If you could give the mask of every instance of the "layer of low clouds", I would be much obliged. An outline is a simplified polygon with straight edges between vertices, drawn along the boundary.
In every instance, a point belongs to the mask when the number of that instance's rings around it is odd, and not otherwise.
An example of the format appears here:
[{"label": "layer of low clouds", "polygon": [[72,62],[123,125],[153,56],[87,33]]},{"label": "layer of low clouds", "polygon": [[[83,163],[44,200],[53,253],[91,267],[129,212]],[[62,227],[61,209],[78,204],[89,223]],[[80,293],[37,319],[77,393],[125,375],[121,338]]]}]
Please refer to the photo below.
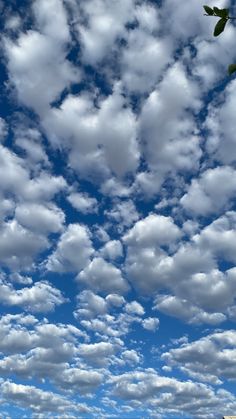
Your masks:
[{"label": "layer of low clouds", "polygon": [[[29,4],[5,5],[0,1],[0,9],[4,17],[1,62],[5,79],[1,101],[5,105],[0,120],[0,299],[2,306],[0,340],[1,401],[4,419],[13,415],[42,418],[49,417],[139,417],[162,418],[181,417],[194,419],[213,418],[235,413],[236,400],[232,383],[235,378],[235,366],[236,276],[235,149],[235,79],[226,77],[227,65],[235,60],[235,25],[230,23],[221,37],[213,38],[214,18],[203,16],[203,9],[197,0],[161,2],[125,0],[90,0],[78,2],[74,0],[35,0]],[[217,7],[231,7],[231,1],[216,2]]]}]

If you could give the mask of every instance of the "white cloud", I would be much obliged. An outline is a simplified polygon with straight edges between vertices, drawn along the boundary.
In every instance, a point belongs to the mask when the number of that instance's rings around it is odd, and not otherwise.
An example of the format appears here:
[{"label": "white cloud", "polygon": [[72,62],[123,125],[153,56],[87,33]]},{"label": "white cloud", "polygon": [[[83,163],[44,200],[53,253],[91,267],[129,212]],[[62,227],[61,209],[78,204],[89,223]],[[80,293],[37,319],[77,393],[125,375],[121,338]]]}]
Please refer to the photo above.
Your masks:
[{"label": "white cloud", "polygon": [[160,322],[158,318],[155,318],[149,317],[142,320],[142,325],[144,329],[148,330],[153,332],[157,330],[159,327]]},{"label": "white cloud", "polygon": [[1,117],[0,118],[0,142],[3,142],[6,136],[7,136],[8,130],[7,124],[5,120]]},{"label": "white cloud", "polygon": [[132,301],[132,302],[126,304],[125,307],[125,311],[130,314],[135,314],[139,316],[145,315],[143,314],[145,313],[144,309],[141,304],[136,301]]},{"label": "white cloud", "polygon": [[147,21],[154,20],[157,29],[160,26],[156,16],[156,9],[148,4],[137,7],[137,16],[142,26],[128,32],[127,39],[127,47],[124,49],[121,60],[122,72],[122,80],[125,86],[128,91],[142,94],[148,92],[153,88],[160,77],[165,66],[170,62],[172,47],[169,39],[157,37],[150,33],[151,30],[155,31],[154,23],[153,21],[151,29],[147,22],[146,26],[144,22],[146,16]]},{"label": "white cloud", "polygon": [[166,245],[170,245],[174,241],[181,237],[181,232],[177,225],[175,225],[171,217],[167,217],[160,215],[155,214],[151,214],[143,219],[138,221],[130,231],[126,233],[123,239],[126,244],[132,246],[137,246],[149,247]]},{"label": "white cloud", "polygon": [[97,342],[99,343],[87,344],[81,344],[79,348],[78,347],[78,352],[81,357],[84,358],[87,363],[90,364],[98,366],[104,366],[108,364],[112,355],[114,355],[119,348],[117,347],[113,344],[109,342]]},{"label": "white cloud", "polygon": [[12,381],[6,381],[1,384],[1,390],[3,399],[5,403],[13,403],[21,407],[30,408],[33,412],[40,413],[53,412],[61,414],[68,412],[75,411],[79,412],[79,405],[78,407],[70,400],[58,394],[48,391],[43,390],[34,386],[13,383]]},{"label": "white cloud", "polygon": [[114,395],[126,401],[137,402],[136,406],[139,407],[149,406],[152,412],[161,416],[169,414],[176,415],[184,414],[191,415],[198,418],[208,417],[212,419],[222,410],[222,406],[228,406],[228,410],[233,412],[232,408],[235,408],[236,401],[233,395],[226,391],[215,391],[210,387],[200,383],[196,383],[189,380],[185,382],[176,379],[158,375],[156,371],[151,369],[134,371],[111,377],[111,380],[114,386]]},{"label": "white cloud", "polygon": [[131,364],[139,364],[141,360],[141,358],[139,354],[134,350],[124,350],[126,351],[122,352],[122,359],[126,360],[124,361]]},{"label": "white cloud", "polygon": [[154,177],[153,181],[157,181],[156,191],[153,191],[153,184],[149,185],[149,182],[140,180],[138,174],[137,184],[143,188],[147,195],[151,195],[152,192],[156,192],[168,173],[172,173],[176,171],[194,171],[198,168],[201,151],[197,134],[197,128],[191,114],[187,109],[197,109],[200,103],[198,97],[198,92],[195,85],[187,76],[184,66],[179,61],[169,68],[163,79],[157,87],[149,96],[143,105],[140,120],[140,134],[143,141],[143,155],[150,172],[149,176]]},{"label": "white cloud", "polygon": [[92,198],[87,195],[88,194],[82,193],[74,192],[69,195],[67,199],[76,210],[85,214],[92,213],[97,213],[98,209],[98,203],[96,198]]},{"label": "white cloud", "polygon": [[119,224],[119,229],[122,230],[122,228],[127,227],[131,225],[136,221],[138,220],[139,216],[139,215],[136,208],[134,203],[130,200],[125,200],[123,201],[115,201],[111,210],[106,210],[105,213],[109,219]]},{"label": "white cloud", "polygon": [[16,220],[12,220],[3,224],[0,229],[0,259],[3,265],[11,267],[13,269],[20,269],[30,267],[32,264],[36,255],[49,247],[48,241],[44,236],[36,234],[27,229],[23,228]]},{"label": "white cloud", "polygon": [[53,204],[44,205],[31,203],[25,203],[17,206],[15,212],[15,217],[18,222],[24,227],[29,229],[30,231],[43,234],[51,232],[55,233],[61,231],[65,220],[65,216],[63,212],[57,207]]},{"label": "white cloud", "polygon": [[19,290],[15,290],[11,284],[9,284],[5,281],[0,281],[0,287],[1,293],[0,300],[4,305],[24,307],[23,308],[29,311],[36,312],[46,312],[53,311],[56,306],[66,302],[66,300],[58,289],[54,287],[45,281],[36,282],[35,284],[30,287],[26,287]]},{"label": "white cloud", "polygon": [[95,98],[88,95],[84,95],[76,96],[68,95],[59,108],[54,108],[44,117],[43,124],[45,129],[52,144],[69,150],[69,162],[72,168],[85,178],[91,179],[95,182],[107,179],[112,173],[120,177],[135,171],[139,162],[139,153],[137,141],[137,122],[134,114],[126,102],[119,84],[114,86],[112,94],[105,99],[97,98],[98,105],[95,107],[94,100]]},{"label": "white cloud", "polygon": [[73,82],[78,82],[79,78],[78,70],[73,67],[66,58],[67,50],[65,43],[69,41],[69,30],[67,25],[65,12],[61,0],[50,0],[50,3],[43,0],[39,0],[35,2],[33,7],[36,19],[40,32],[32,30],[20,34],[16,42],[9,39],[5,39],[5,51],[8,62],[8,68],[11,82],[15,87],[20,101],[42,115],[47,111],[50,103],[57,98],[60,93]]},{"label": "white cloud", "polygon": [[81,24],[78,27],[79,34],[83,47],[83,58],[87,63],[96,64],[107,56],[111,50],[117,38],[123,35],[125,24],[133,20],[133,0],[122,0],[119,4],[115,2],[96,0],[88,0],[83,6],[83,12],[84,12],[88,22],[86,26]]},{"label": "white cloud", "polygon": [[60,272],[77,272],[83,269],[89,262],[90,258],[94,252],[90,238],[90,234],[88,230],[85,226],[78,224],[70,224],[65,232],[61,236],[58,242],[56,250],[49,257],[47,264],[47,269],[51,271]]},{"label": "white cloud", "polygon": [[78,282],[84,284],[93,290],[98,291],[104,293],[110,293],[114,292],[121,293],[128,291],[129,287],[126,281],[122,276],[122,274],[120,270],[110,263],[101,258],[94,258],[87,267],[78,274],[77,278]]},{"label": "white cloud", "polygon": [[202,173],[200,179],[193,179],[187,193],[182,197],[180,201],[183,207],[192,214],[207,216],[206,215],[218,212],[226,207],[234,197],[236,189],[236,171],[232,168],[228,166],[223,166],[209,169]]},{"label": "white cloud", "polygon": [[84,317],[87,318],[92,318],[102,314],[105,314],[107,311],[107,299],[105,299],[89,290],[85,290],[80,293],[79,293],[77,298],[78,300],[78,310],[74,313],[76,318]]},{"label": "white cloud", "polygon": [[107,258],[111,260],[115,260],[118,258],[123,256],[123,248],[121,242],[118,240],[110,240],[102,247],[99,253],[105,258]]},{"label": "white cloud", "polygon": [[199,379],[203,381],[208,381],[214,384],[221,384],[221,379],[236,380],[235,366],[236,334],[234,330],[227,330],[213,333],[192,342],[183,343],[180,347],[172,349],[162,355],[163,360],[170,366],[176,366],[181,370],[196,379]]}]

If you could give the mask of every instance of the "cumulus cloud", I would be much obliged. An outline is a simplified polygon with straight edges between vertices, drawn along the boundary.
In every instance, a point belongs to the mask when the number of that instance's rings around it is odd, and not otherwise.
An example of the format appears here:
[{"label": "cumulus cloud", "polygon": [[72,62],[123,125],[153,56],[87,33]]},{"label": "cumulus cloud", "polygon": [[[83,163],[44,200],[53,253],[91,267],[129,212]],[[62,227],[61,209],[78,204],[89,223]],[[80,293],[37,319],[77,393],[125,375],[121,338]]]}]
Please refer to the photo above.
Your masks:
[{"label": "cumulus cloud", "polygon": [[67,198],[71,205],[77,210],[85,214],[92,213],[96,213],[98,210],[98,203],[96,199],[94,198],[89,197],[88,195],[83,193],[73,192]]},{"label": "cumulus cloud", "polygon": [[61,92],[73,82],[78,81],[79,77],[78,72],[66,58],[67,53],[66,44],[70,39],[68,26],[66,20],[66,14],[61,0],[50,0],[50,3],[43,0],[39,0],[34,3],[33,8],[34,13],[38,30],[30,30],[19,35],[17,41],[13,41],[7,38],[5,40],[5,52],[7,57],[9,74],[12,83],[15,87],[20,101],[33,109],[40,114],[44,114],[51,102],[56,99]]},{"label": "cumulus cloud", "polygon": [[221,384],[223,379],[232,380],[236,380],[235,371],[235,357],[236,335],[234,330],[227,330],[213,333],[203,337],[196,341],[184,343],[178,348],[171,349],[170,351],[163,354],[161,358],[171,366],[176,366],[181,370],[196,379],[210,382],[214,384]]},{"label": "cumulus cloud", "polygon": [[49,312],[54,310],[56,306],[66,302],[67,300],[63,296],[59,289],[56,288],[46,281],[40,281],[36,283],[30,287],[26,287],[19,290],[14,289],[12,285],[4,281],[0,281],[0,287],[1,293],[0,300],[4,305],[15,306],[23,307],[25,310],[35,312]]},{"label": "cumulus cloud", "polygon": [[90,238],[90,234],[88,230],[85,226],[78,224],[70,224],[65,232],[61,236],[56,249],[50,256],[46,265],[48,270],[56,272],[77,272],[83,269],[88,263],[94,251],[92,245]]},{"label": "cumulus cloud", "polygon": [[193,214],[206,216],[207,215],[218,212],[227,207],[234,196],[236,188],[235,185],[236,173],[234,169],[228,166],[222,166],[207,170],[201,175],[200,179],[193,179],[187,193],[182,197],[180,202],[186,210]]},{"label": "cumulus cloud", "polygon": [[52,412],[60,414],[68,413],[77,411],[78,413],[80,410],[79,405],[78,407],[70,400],[58,394],[48,391],[43,390],[34,386],[24,385],[15,383],[11,381],[6,381],[1,384],[1,390],[3,399],[5,403],[13,403],[20,407],[27,408],[30,406],[31,410],[36,413],[43,413]]},{"label": "cumulus cloud", "polygon": [[96,291],[104,293],[109,293],[116,292],[121,294],[129,290],[129,286],[127,282],[123,277],[120,270],[110,263],[101,258],[94,258],[87,267],[78,274],[77,279],[78,282],[86,285],[90,288]]},{"label": "cumulus cloud", "polygon": [[144,404],[149,405],[157,413],[161,416],[169,413],[174,414],[184,414],[190,411],[192,415],[197,418],[203,417],[204,414],[209,414],[209,417],[213,419],[214,417],[222,407],[222,402],[228,403],[230,409],[234,408],[235,404],[235,398],[232,399],[232,394],[226,391],[220,392],[216,392],[205,384],[195,383],[191,381],[184,382],[179,380],[159,375],[153,369],[134,371],[111,377],[111,380],[114,386],[114,394],[125,401],[133,401],[140,402],[136,405],[140,407]]},{"label": "cumulus cloud", "polygon": [[19,269],[26,268],[31,266],[36,255],[49,247],[49,242],[45,236],[36,234],[27,229],[23,228],[16,220],[12,220],[5,223],[0,227],[1,234],[0,243],[0,259],[3,265],[8,266],[13,269]]}]

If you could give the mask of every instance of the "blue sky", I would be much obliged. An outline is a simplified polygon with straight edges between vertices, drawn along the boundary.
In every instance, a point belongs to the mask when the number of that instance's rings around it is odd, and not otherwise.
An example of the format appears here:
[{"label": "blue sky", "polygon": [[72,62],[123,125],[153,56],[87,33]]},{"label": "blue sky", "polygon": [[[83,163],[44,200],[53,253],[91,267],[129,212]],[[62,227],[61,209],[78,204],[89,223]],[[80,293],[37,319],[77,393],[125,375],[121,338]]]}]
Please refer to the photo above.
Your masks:
[{"label": "blue sky", "polygon": [[[231,23],[219,38],[212,38],[215,19],[204,17],[200,0],[177,1],[111,0],[41,0],[4,2],[0,0],[3,30],[1,39],[0,162],[0,377],[0,410],[2,419],[12,418],[187,419],[218,418],[236,413],[235,381],[236,377],[236,216],[235,205],[236,181],[236,139],[235,135],[236,79],[227,77],[227,66],[236,60],[236,29]],[[209,6],[230,7],[234,15],[233,2],[215,1]]]}]

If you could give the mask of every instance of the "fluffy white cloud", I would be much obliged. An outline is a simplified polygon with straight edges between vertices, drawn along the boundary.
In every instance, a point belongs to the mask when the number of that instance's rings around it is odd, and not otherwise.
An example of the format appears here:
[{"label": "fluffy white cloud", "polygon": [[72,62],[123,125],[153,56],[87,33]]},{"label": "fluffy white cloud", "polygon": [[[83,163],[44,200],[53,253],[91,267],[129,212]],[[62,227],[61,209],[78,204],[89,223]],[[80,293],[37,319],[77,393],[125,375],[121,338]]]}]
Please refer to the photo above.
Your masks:
[{"label": "fluffy white cloud", "polygon": [[111,260],[114,260],[122,256],[123,256],[123,248],[121,242],[118,240],[112,240],[108,241],[100,251],[100,252],[102,256]]},{"label": "fluffy white cloud", "polygon": [[[141,187],[148,195],[157,192],[166,175],[179,170],[184,171],[192,171],[198,168],[201,151],[199,144],[199,139],[196,134],[196,129],[190,113],[185,109],[197,109],[199,105],[198,95],[195,84],[189,80],[182,63],[176,63],[171,66],[158,86],[148,97],[143,106],[140,118],[140,134],[143,141],[143,152],[146,163],[151,173],[145,172],[142,176],[152,175],[153,180],[149,182],[138,175],[137,180],[137,186]],[[157,182],[156,189],[153,190],[153,181]]]},{"label": "fluffy white cloud", "polygon": [[15,383],[11,381],[6,381],[1,384],[1,391],[3,399],[5,403],[13,403],[22,408],[30,408],[33,412],[38,413],[43,413],[52,412],[60,414],[68,413],[77,411],[78,413],[83,410],[81,404],[81,411],[79,404],[78,406],[70,400],[58,394],[48,391],[43,390],[34,386],[24,385]]},{"label": "fluffy white cloud", "polygon": [[236,379],[235,368],[236,338],[236,334],[234,330],[229,330],[225,331],[221,331],[210,334],[196,341],[184,343],[178,348],[172,349],[162,355],[163,360],[170,366],[177,366],[182,371],[195,378],[204,381],[208,381],[214,384],[220,384],[222,379],[234,380]]},{"label": "fluffy white cloud", "polygon": [[83,58],[87,63],[96,64],[107,56],[113,47],[117,38],[123,35],[125,24],[134,19],[133,8],[134,5],[133,0],[123,0],[119,3],[99,0],[88,0],[83,6],[83,12],[87,19],[87,26],[81,23],[78,27],[79,34],[83,47]]},{"label": "fluffy white cloud", "polygon": [[69,151],[69,161],[72,168],[85,178],[91,179],[96,182],[103,179],[104,180],[108,178],[112,171],[115,175],[121,176],[135,171],[138,165],[139,159],[139,153],[137,141],[137,122],[134,114],[126,102],[119,84],[114,86],[112,94],[103,100],[97,98],[98,106],[94,107],[94,98],[87,95],[74,96],[68,95],[59,108],[53,108],[44,118],[43,123],[49,138],[53,145],[62,147]]},{"label": "fluffy white cloud", "polygon": [[15,212],[15,218],[23,227],[27,228],[31,231],[38,233],[47,233],[51,232],[54,233],[59,232],[62,230],[65,219],[64,213],[57,207],[52,204],[45,205],[30,203],[25,203],[17,206]]},{"label": "fluffy white cloud", "polygon": [[186,210],[193,214],[205,216],[209,214],[216,213],[225,208],[234,197],[236,189],[236,171],[232,168],[228,166],[222,166],[206,170],[199,179],[193,179],[187,193],[182,197],[180,202]]},{"label": "fluffy white cloud", "polygon": [[83,317],[88,318],[92,317],[92,318],[102,314],[105,314],[107,311],[107,304],[106,299],[96,294],[89,290],[85,290],[78,294],[78,310],[74,313],[76,318]]},{"label": "fluffy white cloud", "polygon": [[44,236],[36,234],[27,229],[23,228],[16,220],[12,220],[3,224],[0,228],[0,259],[3,265],[9,266],[13,269],[20,269],[30,267],[32,264],[35,256],[42,251],[48,248],[49,246],[48,240]]},{"label": "fluffy white cloud", "polygon": [[160,322],[158,318],[155,318],[150,317],[143,319],[142,324],[143,328],[150,331],[154,331],[153,332],[159,328],[159,324]]},{"label": "fluffy white cloud", "polygon": [[138,220],[139,216],[139,215],[133,202],[134,201],[128,200],[123,200],[125,201],[120,201],[114,202],[113,206],[111,210],[106,210],[105,212],[109,219],[113,222],[115,222],[119,224],[119,225],[118,229],[122,230],[125,227],[127,227],[131,225],[136,221]]},{"label": "fluffy white cloud", "polygon": [[160,215],[155,214],[151,214],[143,219],[138,221],[130,231],[125,235],[123,239],[126,244],[132,246],[139,246],[148,247],[162,246],[169,245],[176,240],[181,237],[181,232],[177,225],[175,225],[171,217],[167,217]]},{"label": "fluffy white cloud", "polygon": [[125,311],[130,314],[138,314],[136,315],[140,316],[144,315],[145,312],[144,309],[141,304],[136,301],[132,301],[132,302],[126,304],[125,307]]},{"label": "fluffy white cloud", "polygon": [[109,342],[97,342],[99,343],[87,344],[81,344],[79,348],[78,347],[78,352],[81,357],[85,359],[88,364],[96,365],[101,367],[102,366],[107,365],[109,362],[111,357],[116,353],[119,348],[115,345]]},{"label": "fluffy white cloud", "polygon": [[176,415],[191,413],[194,417],[199,418],[206,416],[212,419],[222,410],[222,403],[228,406],[228,410],[232,412],[235,407],[236,401],[233,395],[226,391],[213,392],[215,391],[206,385],[189,381],[184,382],[176,379],[158,375],[155,370],[151,369],[145,370],[141,370],[133,372],[128,372],[121,375],[113,376],[111,380],[114,386],[114,394],[123,400],[137,402],[136,406],[139,408],[145,404],[149,406],[157,414],[161,417],[170,413]]},{"label": "fluffy white cloud", "polygon": [[71,83],[79,80],[78,70],[75,69],[66,58],[67,53],[66,44],[70,38],[67,24],[65,11],[61,0],[51,0],[47,2],[44,0],[37,0],[33,6],[34,12],[39,31],[31,30],[21,34],[16,42],[9,39],[5,39],[5,51],[8,62],[8,68],[11,81],[15,87],[19,98],[23,103],[42,115],[48,110],[48,105]]},{"label": "fluffy white cloud", "polygon": [[50,200],[59,192],[66,188],[66,180],[61,176],[55,177],[48,172],[43,170],[34,177],[31,174],[29,169],[26,165],[26,161],[13,152],[0,144],[0,161],[1,169],[0,190],[5,193],[10,191],[17,199],[21,199],[29,201],[35,201]]},{"label": "fluffy white cloud", "polygon": [[0,300],[4,305],[14,306],[18,306],[22,307],[26,310],[34,312],[46,312],[53,311],[56,306],[66,302],[67,300],[63,296],[59,289],[55,288],[46,281],[41,281],[36,283],[30,287],[26,287],[19,290],[14,289],[12,285],[7,283],[6,281],[0,281],[0,289],[1,293]]},{"label": "fluffy white cloud", "polygon": [[77,210],[85,214],[92,213],[96,213],[98,210],[98,203],[96,199],[94,198],[89,197],[88,195],[83,193],[73,192],[67,198],[71,205]]},{"label": "fluffy white cloud", "polygon": [[133,30],[129,31],[126,38],[127,44],[126,48],[124,48],[121,60],[122,76],[122,80],[125,86],[130,92],[141,93],[145,93],[150,91],[150,89],[154,87],[166,65],[170,62],[172,47],[170,40],[166,37],[162,38],[154,34],[160,26],[160,22],[158,18],[157,9],[153,6],[149,4],[140,4],[136,9],[136,18],[138,22],[138,27]]},{"label": "fluffy white cloud", "polygon": [[48,270],[58,272],[73,272],[79,271],[85,267],[88,263],[94,251],[92,245],[90,238],[90,234],[88,230],[85,226],[78,224],[70,224],[65,232],[61,236],[56,249],[49,258],[46,266]]},{"label": "fluffy white cloud", "polygon": [[94,258],[88,266],[78,274],[77,278],[78,282],[86,285],[90,288],[96,291],[104,293],[110,293],[114,292],[121,293],[128,291],[129,287],[127,281],[123,278],[120,270],[110,263],[101,258]]}]

